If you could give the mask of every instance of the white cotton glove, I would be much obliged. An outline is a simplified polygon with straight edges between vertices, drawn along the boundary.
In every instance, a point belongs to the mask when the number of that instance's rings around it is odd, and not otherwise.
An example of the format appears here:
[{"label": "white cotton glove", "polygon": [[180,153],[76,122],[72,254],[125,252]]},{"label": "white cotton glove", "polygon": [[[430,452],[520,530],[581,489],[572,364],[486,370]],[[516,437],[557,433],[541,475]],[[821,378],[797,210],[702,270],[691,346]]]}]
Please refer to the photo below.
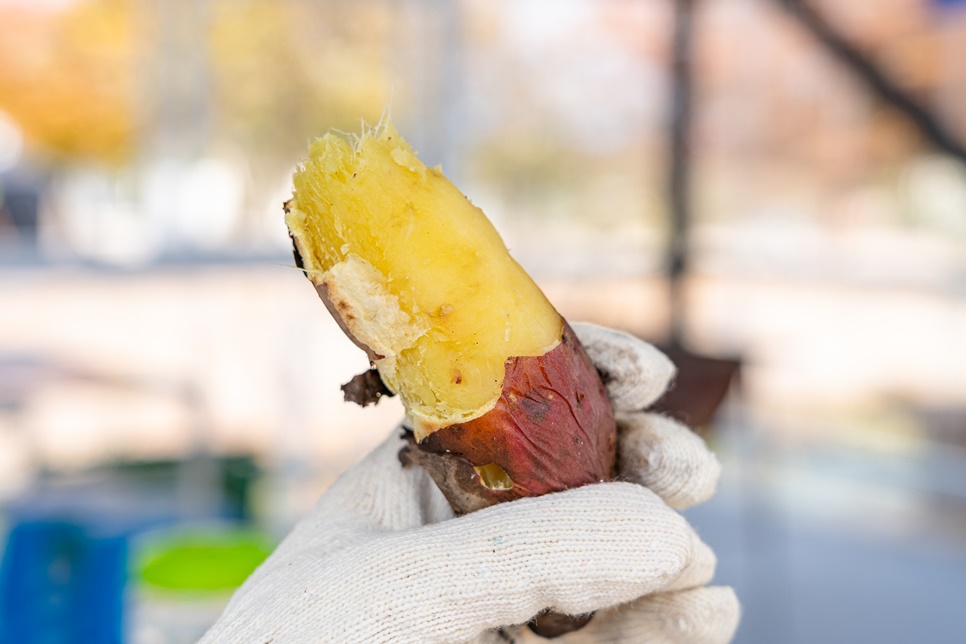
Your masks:
[{"label": "white cotton glove", "polygon": [[730,641],[738,622],[739,607],[731,588],[704,588],[714,573],[715,557],[675,510],[705,500],[713,493],[720,466],[699,437],[669,419],[637,411],[656,401],[675,373],[672,364],[654,348],[622,333],[589,325],[572,325],[605,379],[618,418],[620,482],[602,483],[537,498],[520,499],[456,518],[443,496],[422,468],[402,466],[397,455],[405,443],[399,430],[361,462],[343,475],[240,589],[202,643],[380,642],[421,643],[546,641],[519,626],[544,609],[576,615],[599,611],[586,628],[555,641],[716,644]]}]

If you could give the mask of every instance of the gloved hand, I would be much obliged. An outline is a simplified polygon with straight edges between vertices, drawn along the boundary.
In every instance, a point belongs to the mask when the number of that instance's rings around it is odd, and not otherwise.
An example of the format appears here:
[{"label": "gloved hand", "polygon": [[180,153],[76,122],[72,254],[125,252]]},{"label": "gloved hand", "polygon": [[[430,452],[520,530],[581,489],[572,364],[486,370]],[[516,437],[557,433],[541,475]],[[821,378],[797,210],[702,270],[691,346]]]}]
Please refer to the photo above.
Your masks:
[{"label": "gloved hand", "polygon": [[555,641],[715,644],[730,641],[738,622],[739,607],[731,588],[705,587],[713,575],[716,557],[675,510],[706,500],[713,493],[720,468],[699,437],[668,418],[641,412],[663,393],[674,373],[673,365],[658,350],[625,334],[591,325],[572,325],[603,376],[618,418],[620,482],[601,483],[537,498],[520,499],[456,518],[440,491],[420,467],[403,467],[397,456],[404,443],[400,430],[341,477],[240,589],[202,643],[379,642],[470,642],[545,641],[520,626],[544,609],[575,615],[599,611],[587,627]]}]

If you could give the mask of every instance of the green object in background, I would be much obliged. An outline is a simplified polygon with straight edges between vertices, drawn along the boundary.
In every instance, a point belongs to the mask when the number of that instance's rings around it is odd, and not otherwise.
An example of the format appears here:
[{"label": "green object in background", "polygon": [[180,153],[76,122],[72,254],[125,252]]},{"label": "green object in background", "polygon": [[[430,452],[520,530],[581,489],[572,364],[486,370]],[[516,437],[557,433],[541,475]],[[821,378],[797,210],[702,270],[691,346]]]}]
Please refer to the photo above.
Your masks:
[{"label": "green object in background", "polygon": [[200,531],[181,531],[156,537],[137,559],[136,574],[145,585],[159,590],[182,591],[226,591],[236,589],[266,559],[273,549],[273,545],[262,535],[250,531],[234,530],[208,530]]}]

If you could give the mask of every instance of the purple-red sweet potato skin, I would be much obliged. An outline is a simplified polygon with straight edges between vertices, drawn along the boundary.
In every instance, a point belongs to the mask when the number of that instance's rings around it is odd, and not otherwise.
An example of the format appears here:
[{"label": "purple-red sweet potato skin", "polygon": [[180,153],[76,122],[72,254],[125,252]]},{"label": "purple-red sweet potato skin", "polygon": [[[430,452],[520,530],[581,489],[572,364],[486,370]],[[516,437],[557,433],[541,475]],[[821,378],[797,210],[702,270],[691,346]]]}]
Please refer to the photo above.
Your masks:
[{"label": "purple-red sweet potato skin", "polygon": [[540,357],[519,357],[508,359],[502,395],[494,408],[477,419],[438,430],[424,439],[418,447],[432,453],[457,455],[476,467],[496,463],[505,470],[514,483],[510,490],[480,490],[496,502],[560,491],[613,478],[616,446],[616,428],[612,407],[603,384],[592,362],[569,326],[565,324],[561,344]]}]

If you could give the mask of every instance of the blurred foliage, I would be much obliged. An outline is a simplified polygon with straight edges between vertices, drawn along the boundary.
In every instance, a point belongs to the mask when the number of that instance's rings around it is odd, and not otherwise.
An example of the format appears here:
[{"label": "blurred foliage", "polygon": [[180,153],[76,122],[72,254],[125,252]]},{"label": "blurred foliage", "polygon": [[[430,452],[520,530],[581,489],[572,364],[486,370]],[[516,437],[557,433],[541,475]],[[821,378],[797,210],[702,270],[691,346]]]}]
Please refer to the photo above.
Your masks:
[{"label": "blurred foliage", "polygon": [[388,3],[304,2],[265,0],[217,0],[213,3],[210,39],[215,113],[219,116],[216,136],[241,146],[248,151],[290,162],[302,152],[307,139],[334,127],[357,132],[361,118],[377,120],[386,101],[388,94],[389,50],[393,11]]},{"label": "blurred foliage", "polygon": [[57,159],[81,158],[117,164],[129,158],[132,153],[136,123],[133,85],[138,59],[137,41],[132,26],[132,8],[130,0],[97,0],[72,4],[63,9],[16,4],[0,4],[0,108],[16,121],[23,131],[26,139],[42,153]]},{"label": "blurred foliage", "polygon": [[289,160],[303,148],[307,138],[332,126],[356,131],[360,118],[377,119],[386,102],[393,9],[388,3],[304,2],[259,0],[211,0],[202,6],[176,1],[165,6],[154,2],[135,3],[130,0],[83,0],[62,6],[0,5],[0,108],[19,125],[33,150],[58,160],[83,160],[122,164],[149,141],[152,123],[164,118],[165,97],[152,94],[173,89],[158,80],[185,71],[174,69],[181,52],[166,61],[164,46],[180,37],[163,29],[180,30],[179,20],[204,20],[202,25],[188,25],[187,32],[208,37],[199,49],[210,83],[200,90],[211,126],[200,144],[231,144],[254,156]]}]

